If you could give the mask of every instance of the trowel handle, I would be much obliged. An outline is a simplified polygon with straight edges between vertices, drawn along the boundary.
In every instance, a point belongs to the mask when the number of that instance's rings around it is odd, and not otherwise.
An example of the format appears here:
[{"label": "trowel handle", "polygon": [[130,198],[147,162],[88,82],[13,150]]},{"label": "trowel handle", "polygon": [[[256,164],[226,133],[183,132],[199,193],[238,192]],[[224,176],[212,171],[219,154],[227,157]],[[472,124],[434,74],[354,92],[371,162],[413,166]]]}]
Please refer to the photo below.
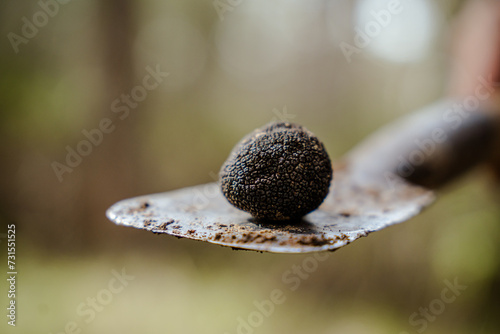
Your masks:
[{"label": "trowel handle", "polygon": [[480,163],[488,161],[495,156],[500,157],[500,112],[495,112],[483,102],[472,104],[475,100],[462,100],[444,99],[424,108],[408,114],[383,127],[365,140],[348,154],[348,159],[357,163],[353,166],[359,175],[364,175],[367,180],[379,180],[383,182],[398,176],[411,182],[432,189],[439,188]]},{"label": "trowel handle", "polygon": [[477,103],[478,98],[471,98],[459,101],[451,101],[440,108],[422,114],[419,124],[415,124],[416,131],[410,131],[406,138],[407,146],[398,158],[398,164],[394,168],[394,173],[413,183],[430,188],[437,188],[442,186],[479,164],[491,160],[500,150],[500,113],[493,110],[484,103]]}]

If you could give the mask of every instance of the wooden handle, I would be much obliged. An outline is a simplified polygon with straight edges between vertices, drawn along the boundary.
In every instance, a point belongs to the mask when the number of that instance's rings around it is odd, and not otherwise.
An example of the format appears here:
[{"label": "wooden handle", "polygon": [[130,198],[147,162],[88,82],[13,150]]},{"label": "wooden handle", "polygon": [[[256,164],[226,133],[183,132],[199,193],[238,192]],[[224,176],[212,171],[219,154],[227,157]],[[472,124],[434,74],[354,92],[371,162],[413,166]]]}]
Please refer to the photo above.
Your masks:
[{"label": "wooden handle", "polygon": [[474,111],[462,120],[457,117],[455,123],[443,124],[442,120],[435,124],[433,132],[426,132],[427,136],[415,143],[406,154],[407,158],[406,162],[410,172],[400,165],[396,168],[396,172],[402,177],[413,183],[433,189],[444,185],[466,172],[477,165],[490,159],[498,146],[499,136],[498,120],[495,114],[479,111]]},{"label": "wooden handle", "polygon": [[445,99],[403,117],[384,127],[366,140],[349,154],[350,158],[356,161],[356,168],[360,173],[369,175],[369,179],[387,180],[393,176],[398,176],[411,182],[432,189],[441,187],[475,166],[492,158],[495,152],[500,152],[500,115],[485,104],[478,103],[470,108],[468,100],[455,100]]}]

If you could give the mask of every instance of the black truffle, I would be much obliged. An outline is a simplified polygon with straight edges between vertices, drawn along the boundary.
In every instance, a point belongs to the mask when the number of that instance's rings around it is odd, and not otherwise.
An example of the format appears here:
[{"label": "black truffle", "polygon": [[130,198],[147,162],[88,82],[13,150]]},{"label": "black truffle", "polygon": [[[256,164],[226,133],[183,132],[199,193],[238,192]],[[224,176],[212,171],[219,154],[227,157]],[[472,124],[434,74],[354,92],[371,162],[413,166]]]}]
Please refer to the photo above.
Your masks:
[{"label": "black truffle", "polygon": [[220,173],[221,191],[232,205],[251,214],[256,218],[268,220],[280,220],[297,219],[318,208],[328,193],[333,174],[331,162],[322,142],[311,132],[297,124],[282,122],[272,122],[248,135],[237,144],[222,167]]}]

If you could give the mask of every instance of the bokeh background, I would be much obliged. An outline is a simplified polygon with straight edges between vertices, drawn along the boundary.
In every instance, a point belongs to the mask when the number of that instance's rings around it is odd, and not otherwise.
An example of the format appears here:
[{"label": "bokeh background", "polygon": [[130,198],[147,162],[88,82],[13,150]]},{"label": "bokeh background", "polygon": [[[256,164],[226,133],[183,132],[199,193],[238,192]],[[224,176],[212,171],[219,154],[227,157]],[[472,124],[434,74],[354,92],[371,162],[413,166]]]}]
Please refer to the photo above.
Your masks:
[{"label": "bokeh background", "polygon": [[[455,301],[426,321],[425,333],[498,333],[500,329],[500,214],[494,182],[484,168],[477,169],[439,192],[440,200],[423,214],[407,222],[373,234],[329,255],[293,292],[281,277],[295,265],[301,265],[310,255],[284,255],[247,252],[115,226],[105,218],[105,209],[120,199],[213,181],[233,145],[245,134],[277,117],[303,124],[323,140],[332,158],[336,160],[371,132],[399,116],[437,100],[447,93],[453,30],[466,1],[452,0],[401,0],[402,11],[365,47],[348,57],[342,52],[341,43],[353,45],[356,31],[375,19],[370,12],[385,9],[390,1],[380,0],[271,0],[164,1],[160,0],[52,1],[7,1],[0,2],[0,157],[0,256],[2,272],[7,272],[6,225],[14,223],[17,229],[17,327],[6,326],[7,288],[5,278],[0,285],[1,316],[0,333],[65,333],[68,323],[75,322],[82,333],[266,333],[416,333],[424,327],[409,321],[410,316],[440,298],[446,280],[468,286]],[[95,129],[107,117],[115,127],[81,162],[59,180],[53,168],[54,161],[64,164],[69,148],[74,150],[85,137],[82,131]],[[170,74],[123,118],[111,108],[114,100],[141,85],[150,66]],[[79,306],[106,289],[115,269],[135,278],[96,311],[92,322],[77,312]],[[274,288],[285,291],[286,301],[252,331],[239,329],[239,317],[245,319],[257,309],[253,302],[268,299]],[[23,26],[37,21],[36,32]],[[37,14],[46,7],[52,15]]]}]

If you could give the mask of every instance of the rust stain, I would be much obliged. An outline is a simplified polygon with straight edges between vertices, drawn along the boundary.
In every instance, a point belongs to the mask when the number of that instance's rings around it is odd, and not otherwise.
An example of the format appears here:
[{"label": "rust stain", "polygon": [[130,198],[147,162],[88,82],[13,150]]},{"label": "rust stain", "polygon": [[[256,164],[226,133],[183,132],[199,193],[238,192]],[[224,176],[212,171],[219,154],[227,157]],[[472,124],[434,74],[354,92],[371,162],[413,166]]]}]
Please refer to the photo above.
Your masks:
[{"label": "rust stain", "polygon": [[314,246],[321,246],[323,245],[332,243],[332,240],[327,238],[326,239],[324,235],[305,235],[307,236],[303,236],[297,240],[297,243],[301,245]]},{"label": "rust stain", "polygon": [[152,224],[153,226],[155,222],[156,224],[156,220],[152,219],[146,219],[148,220],[144,220],[144,228],[147,228],[151,226]]},{"label": "rust stain", "polygon": [[216,233],[211,239],[215,241],[224,242],[228,242],[242,244],[249,244],[253,243],[262,244],[268,242],[275,242],[278,238],[276,234],[271,231],[265,232],[264,231],[254,232],[252,231],[239,234],[236,230],[234,234],[224,233]]},{"label": "rust stain", "polygon": [[160,224],[155,228],[158,230],[166,230],[169,225],[175,222],[174,218]]},{"label": "rust stain", "polygon": [[148,201],[143,201],[139,206],[134,208],[135,207],[130,208],[128,211],[129,214],[133,214],[145,211],[147,209],[151,206]]}]

